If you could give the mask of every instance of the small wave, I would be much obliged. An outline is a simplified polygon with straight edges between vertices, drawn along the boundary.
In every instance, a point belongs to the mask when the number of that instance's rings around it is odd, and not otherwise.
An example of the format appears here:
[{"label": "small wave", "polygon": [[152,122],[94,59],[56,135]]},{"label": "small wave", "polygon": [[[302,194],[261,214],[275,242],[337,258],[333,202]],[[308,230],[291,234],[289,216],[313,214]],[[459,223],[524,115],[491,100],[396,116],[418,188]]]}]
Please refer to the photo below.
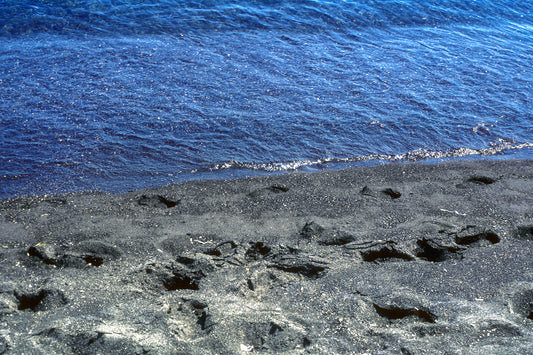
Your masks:
[{"label": "small wave", "polygon": [[230,161],[215,165],[207,170],[212,171],[231,169],[244,169],[253,171],[278,172],[299,170],[306,167],[321,166],[329,164],[344,163],[352,163],[374,161],[391,161],[389,162],[402,161],[411,162],[432,159],[459,158],[476,155],[485,156],[489,156],[498,154],[508,150],[516,150],[528,148],[533,148],[533,143],[528,142],[519,144],[501,139],[489,147],[480,149],[464,148],[456,148],[445,151],[433,151],[425,149],[419,149],[402,154],[373,154],[362,156],[343,158],[327,158],[315,160],[302,160],[286,162],[255,163],[249,162]]},{"label": "small wave", "polygon": [[342,2],[320,1],[290,1],[284,2],[261,0],[245,6],[239,1],[206,0],[202,1],[135,1],[113,0],[106,1],[34,2],[15,0],[5,0],[0,5],[0,35],[15,35],[41,32],[67,35],[92,33],[104,35],[179,34],[185,32],[233,30],[291,30],[307,31],[328,30],[343,31],[355,28],[426,26],[433,27],[454,23],[489,24],[495,19],[506,19],[520,22],[520,15],[531,10],[527,1],[519,2],[507,0],[474,2],[470,3],[458,0],[446,0],[438,3],[397,0],[389,1],[350,1]]}]

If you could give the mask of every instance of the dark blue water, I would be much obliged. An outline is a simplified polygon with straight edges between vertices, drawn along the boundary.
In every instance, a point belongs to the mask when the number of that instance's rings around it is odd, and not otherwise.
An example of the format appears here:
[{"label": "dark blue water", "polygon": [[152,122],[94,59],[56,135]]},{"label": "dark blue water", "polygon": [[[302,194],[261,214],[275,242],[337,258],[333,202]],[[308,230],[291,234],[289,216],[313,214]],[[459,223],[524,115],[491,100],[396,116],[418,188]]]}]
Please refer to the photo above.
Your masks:
[{"label": "dark blue water", "polygon": [[380,162],[479,157],[532,159],[533,151],[533,1],[497,0],[464,0],[252,1],[193,0],[173,1],[118,0],[54,1],[2,0],[0,8],[0,198],[29,194],[96,189],[117,192],[199,178],[221,178],[299,170],[314,170]]}]

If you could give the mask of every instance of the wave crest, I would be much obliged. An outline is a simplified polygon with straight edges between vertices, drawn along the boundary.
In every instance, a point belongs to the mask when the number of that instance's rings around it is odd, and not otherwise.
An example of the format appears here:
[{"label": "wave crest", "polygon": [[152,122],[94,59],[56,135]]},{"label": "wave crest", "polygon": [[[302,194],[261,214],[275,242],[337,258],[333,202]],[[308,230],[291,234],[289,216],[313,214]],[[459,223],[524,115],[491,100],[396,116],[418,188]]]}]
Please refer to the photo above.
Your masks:
[{"label": "wave crest", "polygon": [[392,162],[401,161],[411,162],[432,159],[459,158],[476,155],[487,156],[496,155],[508,150],[516,150],[520,149],[533,148],[533,143],[528,142],[519,144],[501,139],[487,148],[476,149],[468,148],[456,148],[444,151],[433,151],[426,149],[419,149],[402,154],[395,155],[391,154],[373,154],[361,156],[342,158],[326,158],[315,160],[301,160],[285,162],[279,162],[259,163],[234,161],[234,160],[218,164],[208,169],[209,171],[213,171],[231,169],[244,169],[254,171],[277,172],[298,170],[305,167],[309,167],[340,163],[353,163],[383,160]]}]

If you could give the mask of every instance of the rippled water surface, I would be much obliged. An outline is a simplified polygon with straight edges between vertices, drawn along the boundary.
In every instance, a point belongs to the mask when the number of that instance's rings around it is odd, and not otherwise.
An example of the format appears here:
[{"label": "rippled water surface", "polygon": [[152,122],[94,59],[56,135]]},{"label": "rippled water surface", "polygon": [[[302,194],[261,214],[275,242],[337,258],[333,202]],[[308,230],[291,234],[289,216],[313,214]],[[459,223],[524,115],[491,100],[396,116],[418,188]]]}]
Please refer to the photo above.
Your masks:
[{"label": "rippled water surface", "polygon": [[95,189],[116,192],[198,178],[222,178],[296,170],[309,170],[381,162],[488,156],[505,159],[533,157],[533,2],[504,0],[452,1],[361,0],[357,1],[116,1],[6,1],[0,4],[0,199],[27,194]]}]

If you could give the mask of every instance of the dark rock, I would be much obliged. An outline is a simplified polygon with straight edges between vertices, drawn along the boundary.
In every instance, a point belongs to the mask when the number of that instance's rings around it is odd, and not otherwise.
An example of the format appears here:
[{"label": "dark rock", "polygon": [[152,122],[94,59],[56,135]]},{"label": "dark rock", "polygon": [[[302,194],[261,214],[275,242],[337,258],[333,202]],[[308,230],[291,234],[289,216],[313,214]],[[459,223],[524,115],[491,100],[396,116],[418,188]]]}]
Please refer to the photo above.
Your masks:
[{"label": "dark rock", "polygon": [[304,333],[293,328],[279,325],[273,322],[268,325],[268,333],[264,335],[263,344],[263,348],[279,352],[284,352],[293,350],[299,348],[307,348],[312,343]]},{"label": "dark rock", "polygon": [[241,352],[253,352],[282,353],[290,353],[307,348],[311,345],[311,341],[304,330],[299,327],[292,326],[291,324],[281,324],[274,321],[242,321],[241,324],[235,324],[236,327],[242,329]]},{"label": "dark rock", "polygon": [[214,324],[213,323],[210,315],[208,309],[208,305],[202,302],[195,300],[190,300],[186,302],[186,303],[189,308],[197,319],[197,323],[201,330],[206,332],[208,334],[211,330]]},{"label": "dark rock", "polygon": [[87,240],[89,241],[84,241],[77,245],[73,250],[83,254],[91,255],[105,259],[115,260],[121,257],[122,251],[117,247],[102,241],[94,240]]},{"label": "dark rock", "polygon": [[118,248],[112,245],[100,241],[92,240],[81,242],[76,248],[72,248],[75,253],[70,254],[73,255],[79,255],[79,257],[85,261],[87,265],[92,266],[99,267],[105,262],[111,260],[115,260],[121,257],[122,253]]},{"label": "dark rock", "polygon": [[498,180],[487,176],[479,175],[474,175],[465,180],[464,179],[464,183],[455,184],[457,188],[468,188],[469,185],[490,185],[496,182]]},{"label": "dark rock", "polygon": [[225,258],[231,257],[235,255],[238,251],[238,246],[239,246],[236,242],[232,241],[225,241],[212,248],[205,250],[205,254],[218,257]]},{"label": "dark rock", "polygon": [[207,249],[204,254],[211,256],[216,265],[220,267],[225,266],[241,266],[246,263],[245,257],[246,259],[245,253],[247,249],[247,246],[237,243],[233,241],[225,241],[212,248]]},{"label": "dark rock", "polygon": [[184,268],[174,268],[171,273],[169,273],[163,277],[163,284],[166,289],[170,291],[177,290],[182,290],[186,289],[195,290],[199,290],[199,282],[203,277],[204,275],[192,271]]}]

